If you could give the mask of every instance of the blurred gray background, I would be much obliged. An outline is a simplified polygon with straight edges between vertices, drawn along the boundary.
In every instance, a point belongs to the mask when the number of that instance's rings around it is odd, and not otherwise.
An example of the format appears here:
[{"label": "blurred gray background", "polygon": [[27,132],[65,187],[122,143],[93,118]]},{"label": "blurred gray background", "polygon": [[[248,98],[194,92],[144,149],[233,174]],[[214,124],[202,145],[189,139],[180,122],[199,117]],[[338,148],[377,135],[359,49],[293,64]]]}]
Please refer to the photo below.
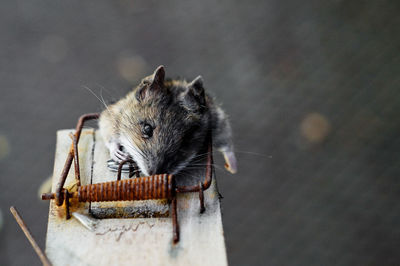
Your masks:
[{"label": "blurred gray background", "polygon": [[400,265],[400,149],[398,116],[400,111],[399,68],[399,43],[400,10],[398,1],[207,1],[72,1],[1,1],[0,12],[0,206],[2,214],[0,234],[0,265],[40,265],[39,260],[8,211],[10,205],[17,206],[43,248],[47,223],[48,202],[41,202],[38,197],[39,186],[52,173],[57,129],[73,128],[78,117],[84,113],[102,111],[102,105],[85,87],[89,88],[109,102],[122,96],[143,77],[149,74],[160,64],[166,65],[167,76],[193,78],[200,74],[204,77],[206,88],[222,103],[232,122],[240,172],[233,176],[224,171],[219,153],[217,162],[222,168],[216,172],[223,197],[223,218],[228,256],[231,265]]}]

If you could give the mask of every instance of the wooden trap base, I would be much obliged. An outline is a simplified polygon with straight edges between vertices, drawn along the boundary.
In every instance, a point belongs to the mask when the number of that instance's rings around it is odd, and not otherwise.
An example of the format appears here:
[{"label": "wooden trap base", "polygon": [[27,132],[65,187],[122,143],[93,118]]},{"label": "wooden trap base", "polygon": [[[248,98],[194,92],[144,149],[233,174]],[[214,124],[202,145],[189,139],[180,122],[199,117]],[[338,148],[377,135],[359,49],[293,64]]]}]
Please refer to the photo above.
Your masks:
[{"label": "wooden trap base", "polygon": [[[71,212],[75,212],[92,217],[101,218],[96,220],[96,225],[93,231],[88,230],[75,217],[66,221],[64,209],[56,206],[52,200],[50,204],[49,217],[46,244],[46,253],[53,265],[227,265],[227,261],[220,208],[219,196],[214,177],[210,188],[204,192],[206,211],[200,215],[199,194],[195,193],[178,194],[178,220],[180,228],[180,240],[177,244],[173,244],[172,237],[172,221],[170,217],[168,201],[162,200],[115,202],[87,203],[78,204],[76,209],[71,208]],[[98,132],[92,129],[84,129],[79,142],[79,155],[82,185],[87,184],[116,180],[116,173],[107,169],[108,152]],[[71,144],[69,134],[75,130],[62,130],[57,132],[57,143],[52,189],[54,193]],[[64,186],[74,189],[74,169],[71,169]],[[122,178],[128,178],[126,173]]]}]

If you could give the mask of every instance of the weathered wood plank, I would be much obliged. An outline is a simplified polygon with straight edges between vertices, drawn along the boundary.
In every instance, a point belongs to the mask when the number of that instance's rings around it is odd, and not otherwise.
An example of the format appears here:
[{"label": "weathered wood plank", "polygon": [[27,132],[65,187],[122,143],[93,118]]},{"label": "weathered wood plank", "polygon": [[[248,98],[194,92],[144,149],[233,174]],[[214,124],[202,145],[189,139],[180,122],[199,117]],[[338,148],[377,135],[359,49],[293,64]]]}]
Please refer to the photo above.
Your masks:
[{"label": "weathered wood plank", "polygon": [[[178,195],[178,219],[180,227],[180,242],[174,245],[172,239],[172,218],[133,218],[99,219],[95,231],[90,231],[83,226],[74,218],[65,221],[61,208],[56,207],[54,203],[50,203],[49,219],[46,243],[46,253],[54,265],[226,265],[227,261],[220,209],[220,204],[215,179],[205,194],[206,213],[199,214],[199,202],[197,193],[189,193],[182,195]],[[97,170],[106,167],[105,159],[99,152],[104,149],[104,145],[93,130],[84,130],[80,139],[79,149],[82,183],[90,183],[90,178],[95,179],[99,176],[103,176],[105,170]],[[68,152],[71,141],[68,135],[70,130],[58,131],[53,184],[52,192],[54,191]],[[88,214],[89,205],[81,205],[77,212]],[[71,186],[74,182],[73,168],[68,177],[66,183]],[[115,178],[113,172],[111,180]]]}]

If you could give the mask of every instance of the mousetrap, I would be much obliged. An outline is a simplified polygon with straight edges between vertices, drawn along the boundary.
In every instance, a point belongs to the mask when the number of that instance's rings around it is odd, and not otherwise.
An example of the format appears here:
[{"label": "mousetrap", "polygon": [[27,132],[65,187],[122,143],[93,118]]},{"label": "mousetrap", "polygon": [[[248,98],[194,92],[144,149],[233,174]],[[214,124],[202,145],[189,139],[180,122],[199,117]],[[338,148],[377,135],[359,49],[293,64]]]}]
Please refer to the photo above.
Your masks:
[{"label": "mousetrap", "polygon": [[166,173],[145,177],[138,177],[138,170],[133,161],[124,161],[117,166],[109,161],[109,154],[98,132],[93,129],[82,129],[85,121],[98,118],[98,114],[90,114],[81,116],[74,133],[69,130],[60,130],[57,135],[57,144],[52,193],[43,194],[41,199],[50,200],[49,218],[46,242],[46,253],[54,265],[72,265],[76,264],[113,265],[135,264],[140,265],[181,265],[194,264],[227,265],[220,209],[219,194],[217,190],[212,163],[212,145],[210,136],[207,149],[208,155],[205,169],[196,176],[185,178],[185,183]]}]

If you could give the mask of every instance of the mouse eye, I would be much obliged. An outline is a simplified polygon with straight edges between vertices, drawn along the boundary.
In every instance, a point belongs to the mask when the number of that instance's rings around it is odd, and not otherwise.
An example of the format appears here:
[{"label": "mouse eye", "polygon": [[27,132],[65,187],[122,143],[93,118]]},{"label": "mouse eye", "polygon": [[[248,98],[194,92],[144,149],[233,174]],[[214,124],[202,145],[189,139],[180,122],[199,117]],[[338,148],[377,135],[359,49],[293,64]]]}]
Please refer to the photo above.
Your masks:
[{"label": "mouse eye", "polygon": [[153,128],[152,126],[148,124],[144,124],[142,127],[142,130],[143,138],[147,139],[148,138],[152,137],[153,133]]}]

